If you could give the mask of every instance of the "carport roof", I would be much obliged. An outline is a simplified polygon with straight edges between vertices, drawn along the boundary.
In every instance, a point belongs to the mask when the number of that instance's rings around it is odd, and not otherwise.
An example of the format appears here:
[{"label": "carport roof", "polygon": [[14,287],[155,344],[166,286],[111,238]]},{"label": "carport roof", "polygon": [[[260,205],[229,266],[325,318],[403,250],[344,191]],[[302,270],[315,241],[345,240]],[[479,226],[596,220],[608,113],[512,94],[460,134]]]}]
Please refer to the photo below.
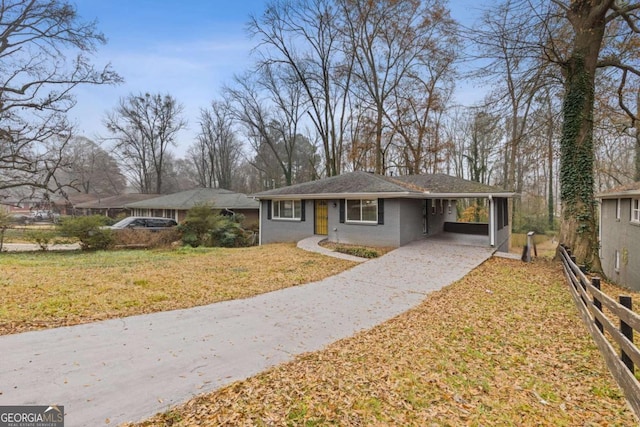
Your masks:
[{"label": "carport roof", "polygon": [[402,198],[446,198],[485,197],[493,196],[500,197],[513,197],[514,193],[491,186],[442,174],[420,175],[413,175],[394,177],[389,177],[361,171],[357,171],[340,175],[257,193],[253,196],[259,199],[280,199],[292,196],[303,198],[321,198],[358,196],[363,197]]}]

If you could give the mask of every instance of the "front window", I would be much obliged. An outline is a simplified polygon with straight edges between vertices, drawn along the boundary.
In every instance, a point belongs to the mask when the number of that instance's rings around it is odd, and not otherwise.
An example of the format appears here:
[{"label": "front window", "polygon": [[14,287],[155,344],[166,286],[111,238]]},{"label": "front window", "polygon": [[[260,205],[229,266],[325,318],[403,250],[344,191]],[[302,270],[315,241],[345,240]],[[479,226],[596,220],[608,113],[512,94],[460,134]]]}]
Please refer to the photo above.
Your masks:
[{"label": "front window", "polygon": [[378,223],[378,206],[377,199],[358,199],[356,200],[346,200],[347,214],[347,221],[352,222]]},{"label": "front window", "polygon": [[272,203],[272,217],[275,219],[282,219],[301,220],[301,200],[274,200]]},{"label": "front window", "polygon": [[633,200],[632,198],[631,209],[631,222],[640,223],[640,199],[636,198],[634,198]]}]

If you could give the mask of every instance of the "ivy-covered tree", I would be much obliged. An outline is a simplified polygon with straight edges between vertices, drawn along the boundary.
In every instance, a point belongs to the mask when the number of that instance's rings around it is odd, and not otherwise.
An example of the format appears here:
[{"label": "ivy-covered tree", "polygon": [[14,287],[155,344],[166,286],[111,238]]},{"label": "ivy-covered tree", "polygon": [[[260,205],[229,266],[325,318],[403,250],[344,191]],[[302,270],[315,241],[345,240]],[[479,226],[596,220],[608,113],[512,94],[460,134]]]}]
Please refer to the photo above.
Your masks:
[{"label": "ivy-covered tree", "polygon": [[571,247],[579,262],[589,266],[594,270],[601,270],[598,248],[598,236],[594,187],[594,148],[593,143],[595,87],[597,70],[606,67],[612,67],[638,73],[631,63],[624,64],[615,45],[629,43],[639,31],[637,26],[638,18],[634,12],[640,9],[640,2],[618,2],[614,0],[553,0],[552,2],[563,14],[570,26],[570,40],[565,52],[555,50],[557,63],[562,66],[565,88],[563,111],[564,116],[561,142],[561,163],[560,176],[562,207],[561,241]]}]

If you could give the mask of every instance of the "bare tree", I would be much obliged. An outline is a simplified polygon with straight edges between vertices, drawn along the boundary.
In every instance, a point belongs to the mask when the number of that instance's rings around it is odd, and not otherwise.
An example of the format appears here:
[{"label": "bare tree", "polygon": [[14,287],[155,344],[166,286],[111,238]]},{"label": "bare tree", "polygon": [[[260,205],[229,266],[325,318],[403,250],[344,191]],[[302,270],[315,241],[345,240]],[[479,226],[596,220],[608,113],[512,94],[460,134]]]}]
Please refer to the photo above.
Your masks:
[{"label": "bare tree", "polygon": [[121,78],[107,66],[102,69],[95,69],[88,57],[100,45],[105,43],[105,37],[96,30],[95,22],[82,22],[74,6],[63,0],[7,0],[0,3],[0,125],[0,190],[25,187],[52,191],[60,188],[62,184],[55,182],[55,171],[65,163],[62,155],[65,144],[70,140],[72,128],[65,115],[76,104],[72,92],[78,85],[93,84],[111,84],[120,82]]},{"label": "bare tree", "polygon": [[209,108],[200,110],[200,132],[195,143],[190,147],[189,152],[198,172],[198,181],[201,186],[214,188],[215,187],[229,189],[233,188],[233,177],[241,159],[242,153],[242,144],[236,137],[233,127],[234,123],[233,114],[230,103],[226,101],[217,101],[213,100]]},{"label": "bare tree", "polygon": [[280,64],[290,69],[292,74],[301,84],[308,116],[311,120],[322,144],[324,155],[324,169],[328,176],[340,174],[347,126],[349,125],[349,116],[347,107],[352,76],[353,56],[344,52],[341,34],[337,25],[340,19],[333,0],[277,0],[269,2],[264,13],[260,18],[252,17],[249,24],[250,33],[260,41],[259,49],[262,56],[258,63],[259,67],[271,64]]},{"label": "bare tree", "polygon": [[163,193],[163,178],[166,155],[170,146],[175,145],[177,133],[186,127],[187,122],[181,117],[184,109],[171,95],[152,94],[147,93],[135,95],[131,94],[125,98],[121,98],[117,107],[105,117],[104,124],[112,135],[111,139],[114,143],[113,149],[119,156],[134,183],[142,193]]},{"label": "bare tree", "polygon": [[[522,142],[529,129],[528,118],[533,106],[536,94],[544,84],[554,84],[546,70],[545,64],[540,55],[536,55],[530,46],[543,38],[528,13],[523,13],[523,3],[507,0],[502,4],[484,13],[478,26],[470,32],[469,37],[473,40],[477,57],[488,63],[478,71],[479,75],[490,80],[494,88],[489,108],[504,116],[508,131],[505,143],[505,160],[503,164],[503,174],[502,183],[505,189],[521,192],[522,188],[516,184],[522,180],[517,175],[518,166],[517,162],[520,155]],[[559,78],[554,82],[560,84]]]},{"label": "bare tree", "polygon": [[[254,166],[268,173],[268,179],[275,180],[277,185],[290,185],[295,182],[294,167],[297,151],[297,142],[299,141],[301,116],[304,114],[301,83],[295,78],[287,68],[278,68],[272,65],[262,67],[258,76],[246,75],[235,79],[236,86],[227,88],[227,95],[233,100],[234,116],[244,128],[248,140],[257,156]],[[273,168],[279,169],[277,173]]]},{"label": "bare tree", "polygon": [[188,160],[180,158],[176,158],[174,154],[170,152],[166,152],[163,170],[163,176],[162,180],[163,184],[163,192],[167,194],[188,190],[198,187],[197,175],[194,170],[194,166],[192,162]]},{"label": "bare tree", "polygon": [[64,152],[66,166],[57,170],[58,182],[65,182],[84,193],[105,196],[120,194],[126,188],[126,179],[122,173],[115,159],[95,142],[85,137],[74,137],[66,146]]},{"label": "bare tree", "polygon": [[486,184],[491,184],[491,177],[495,164],[497,142],[502,138],[499,125],[499,118],[483,111],[479,111],[474,116],[468,132],[469,141],[465,151],[464,157],[467,163],[468,171],[470,180]]},{"label": "bare tree", "polygon": [[443,34],[439,29],[452,25],[448,12],[440,0],[432,0],[426,1],[412,0],[403,1],[379,0],[370,1],[340,0],[339,5],[342,12],[345,49],[351,48],[354,59],[354,84],[359,87],[355,94],[363,94],[359,100],[361,107],[370,109],[374,117],[375,133],[375,172],[384,174],[384,151],[383,134],[386,126],[385,117],[389,102],[397,88],[407,79],[420,74],[419,69],[429,62],[428,56],[434,53],[431,48]]}]

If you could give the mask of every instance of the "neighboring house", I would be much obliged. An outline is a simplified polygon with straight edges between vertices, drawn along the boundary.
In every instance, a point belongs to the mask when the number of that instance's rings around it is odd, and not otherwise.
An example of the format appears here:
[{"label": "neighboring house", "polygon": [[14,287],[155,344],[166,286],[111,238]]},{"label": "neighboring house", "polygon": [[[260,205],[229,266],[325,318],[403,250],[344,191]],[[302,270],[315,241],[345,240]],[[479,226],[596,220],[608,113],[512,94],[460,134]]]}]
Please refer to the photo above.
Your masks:
[{"label": "neighboring house", "polygon": [[124,194],[99,198],[83,203],[78,203],[75,207],[82,215],[104,215],[113,218],[123,214],[128,215],[128,209],[124,207],[127,204],[159,197],[162,195],[156,194],[128,193],[130,194]]},{"label": "neighboring house", "polygon": [[77,215],[80,213],[76,207],[79,204],[88,202],[96,199],[99,197],[94,194],[78,193],[67,194],[65,197],[57,196],[51,200],[51,210],[60,214],[61,215]]},{"label": "neighboring house", "polygon": [[600,202],[599,214],[600,256],[603,270],[605,274],[611,281],[634,290],[640,291],[640,181],[631,184],[615,188],[609,191],[597,195],[596,197]]},{"label": "neighboring house", "polygon": [[[442,233],[458,233],[484,236],[482,243],[508,253],[510,236],[508,200],[515,194],[494,187],[441,174],[388,177],[365,172],[353,172],[319,180],[262,192],[254,195],[260,202],[260,244],[276,242],[293,242],[312,235],[326,235],[329,241],[353,244],[398,247],[415,240]],[[488,198],[489,212],[489,223],[482,224],[457,222],[456,201],[468,198]]]},{"label": "neighboring house", "polygon": [[15,215],[29,215],[33,212],[38,210],[49,211],[63,215],[72,215],[76,214],[75,205],[79,203],[90,201],[97,197],[96,195],[74,192],[64,197],[57,194],[34,196],[36,195],[21,197],[14,195],[4,195],[0,194],[0,204],[8,206],[9,212]]},{"label": "neighboring house", "polygon": [[210,205],[215,209],[227,213],[243,214],[245,218],[243,224],[247,226],[259,223],[259,205],[257,201],[244,194],[222,189],[198,188],[133,203],[126,204],[125,207],[131,210],[131,214],[135,216],[150,216],[172,218],[179,222],[185,219],[188,210],[195,206],[202,205]]}]

